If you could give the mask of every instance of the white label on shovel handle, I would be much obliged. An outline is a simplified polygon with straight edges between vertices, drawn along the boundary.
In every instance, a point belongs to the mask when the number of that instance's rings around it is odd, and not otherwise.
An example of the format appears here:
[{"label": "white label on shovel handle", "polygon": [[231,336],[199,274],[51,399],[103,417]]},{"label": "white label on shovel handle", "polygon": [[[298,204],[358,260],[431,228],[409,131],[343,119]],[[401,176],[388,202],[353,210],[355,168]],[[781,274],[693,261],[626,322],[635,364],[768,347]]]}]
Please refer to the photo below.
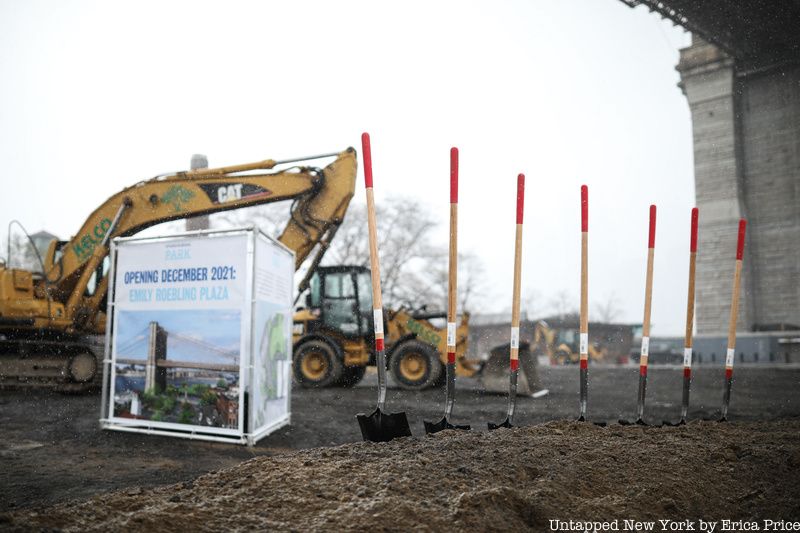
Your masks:
[{"label": "white label on shovel handle", "polygon": [[579,348],[579,355],[588,355],[588,333],[580,333]]},{"label": "white label on shovel handle", "polygon": [[520,331],[519,327],[512,327],[511,330],[511,338],[510,347],[514,349],[518,349],[519,347],[519,335]]},{"label": "white label on shovel handle", "polygon": [[647,336],[643,336],[642,339],[641,348],[641,352],[640,352],[642,357],[648,357],[649,355],[649,337]]},{"label": "white label on shovel handle", "polygon": [[731,348],[727,348],[726,359],[726,367],[733,367],[734,363],[735,349]]},{"label": "white label on shovel handle", "polygon": [[454,347],[456,344],[456,323],[452,322],[447,322],[447,347]]},{"label": "white label on shovel handle", "polygon": [[374,333],[383,335],[383,316],[382,309],[373,309],[374,327]]},{"label": "white label on shovel handle", "polygon": [[683,360],[684,367],[690,367],[692,363],[692,348],[690,347],[685,347],[684,350],[684,362]]}]

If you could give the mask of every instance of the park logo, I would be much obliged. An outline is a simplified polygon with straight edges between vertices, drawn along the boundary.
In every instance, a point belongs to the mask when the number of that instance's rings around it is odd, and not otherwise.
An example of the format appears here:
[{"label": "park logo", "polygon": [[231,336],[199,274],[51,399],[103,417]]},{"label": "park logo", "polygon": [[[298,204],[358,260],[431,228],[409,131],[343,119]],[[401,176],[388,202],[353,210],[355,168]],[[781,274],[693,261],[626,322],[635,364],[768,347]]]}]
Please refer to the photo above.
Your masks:
[{"label": "park logo", "polygon": [[173,211],[175,213],[180,213],[184,211],[184,204],[190,201],[195,195],[195,193],[181,185],[174,185],[160,198],[161,202],[172,205]]}]

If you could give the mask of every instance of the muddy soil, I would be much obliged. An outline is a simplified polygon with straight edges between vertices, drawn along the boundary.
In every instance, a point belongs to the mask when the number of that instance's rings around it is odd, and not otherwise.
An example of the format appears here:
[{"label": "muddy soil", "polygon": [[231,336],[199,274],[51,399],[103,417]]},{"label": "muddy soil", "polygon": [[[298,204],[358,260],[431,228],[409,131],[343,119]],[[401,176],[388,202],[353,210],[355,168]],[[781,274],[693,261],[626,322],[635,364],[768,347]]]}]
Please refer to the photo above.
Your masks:
[{"label": "muddy soil", "polygon": [[129,489],[95,497],[85,502],[1,515],[7,529],[59,528],[64,531],[105,531],[340,530],[548,531],[551,519],[604,521],[615,520],[730,520],[797,519],[800,515],[800,420],[752,423],[694,422],[682,427],[647,428],[615,425],[603,428],[590,424],[564,421],[491,432],[446,431],[432,436],[403,438],[385,444],[359,443],[256,458],[229,469],[205,475],[192,481],[151,489]]},{"label": "muddy soil", "polygon": [[[255,456],[280,456],[293,450],[355,443],[361,440],[354,413],[373,411],[376,393],[374,376],[369,376],[355,389],[292,390],[292,425],[277,431],[252,448],[240,446],[99,430],[98,421],[100,396],[65,396],[57,394],[0,391],[0,512],[21,509],[40,509],[51,505],[133,487],[147,488],[187,481],[205,473],[234,466]],[[737,369],[730,415],[733,422],[800,418],[800,369],[786,366],[742,366]],[[578,368],[540,368],[542,385],[552,392],[542,399],[519,398],[517,424],[536,424],[551,420],[573,419],[578,413]],[[638,373],[637,367],[596,367],[590,370],[590,419],[613,421],[634,416]],[[454,422],[471,423],[476,430],[485,431],[487,421],[500,422],[504,416],[505,396],[485,394],[477,380],[459,379]],[[681,398],[681,369],[652,366],[648,388],[647,418],[655,422],[678,417]],[[440,420],[444,392],[440,389],[414,393],[391,388],[388,399],[389,409],[407,411],[414,435],[423,435],[422,419]],[[695,419],[717,415],[722,393],[721,368],[701,366],[696,370],[690,417]],[[465,458],[459,466],[474,469]],[[621,448],[614,457],[626,457]],[[311,457],[325,453],[316,450]]]}]

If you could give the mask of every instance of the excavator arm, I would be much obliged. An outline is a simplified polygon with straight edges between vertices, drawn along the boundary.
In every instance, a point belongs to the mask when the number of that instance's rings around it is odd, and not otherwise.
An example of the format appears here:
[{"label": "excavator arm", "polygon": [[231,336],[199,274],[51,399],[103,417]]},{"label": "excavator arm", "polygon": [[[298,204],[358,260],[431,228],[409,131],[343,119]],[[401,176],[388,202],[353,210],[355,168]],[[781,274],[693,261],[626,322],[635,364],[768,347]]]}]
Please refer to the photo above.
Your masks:
[{"label": "excavator arm", "polygon": [[[267,160],[255,163],[212,169],[201,169],[159,176],[133,185],[112,196],[89,216],[76,236],[65,243],[52,243],[45,260],[45,275],[36,292],[63,306],[49,305],[47,323],[58,326],[54,320],[68,331],[100,331],[103,325],[97,319],[109,280],[102,276],[102,262],[109,252],[110,239],[130,235],[162,222],[291,199],[293,203],[289,221],[278,239],[296,253],[296,267],[300,266],[317,244],[322,244],[313,265],[317,265],[329,242],[342,220],[354,193],[357,164],[355,149],[349,148],[337,155],[334,161],[322,169],[306,166],[295,166],[268,173],[262,172],[279,166],[328,156],[282,161]],[[93,276],[95,283],[93,292],[87,295],[87,289]],[[47,327],[43,320],[36,320],[38,327]]]}]

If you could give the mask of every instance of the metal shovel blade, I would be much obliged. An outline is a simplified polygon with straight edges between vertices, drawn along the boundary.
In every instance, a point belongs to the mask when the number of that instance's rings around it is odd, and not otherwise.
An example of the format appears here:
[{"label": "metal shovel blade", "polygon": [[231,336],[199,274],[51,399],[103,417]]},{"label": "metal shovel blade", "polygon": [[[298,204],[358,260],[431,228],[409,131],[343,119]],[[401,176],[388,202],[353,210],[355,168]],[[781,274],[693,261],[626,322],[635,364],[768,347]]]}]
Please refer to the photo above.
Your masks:
[{"label": "metal shovel blade", "polygon": [[411,430],[405,413],[383,413],[380,409],[376,409],[372,414],[367,415],[360,413],[356,415],[362,434],[362,440],[376,442],[388,442],[395,438],[411,436]]},{"label": "metal shovel blade", "polygon": [[494,430],[501,428],[510,428],[514,427],[510,422],[510,418],[506,418],[505,421],[500,424],[495,424],[491,423],[487,423],[489,431]]},{"label": "metal shovel blade", "polygon": [[465,430],[469,431],[472,427],[469,425],[457,425],[451,424],[445,417],[441,421],[437,422],[432,422],[424,421],[424,425],[426,434],[430,434],[438,432],[447,429]]},{"label": "metal shovel blade", "polygon": [[634,421],[619,419],[618,422],[619,424],[624,426],[633,425],[647,426],[650,424],[648,424],[642,419],[638,419]]},{"label": "metal shovel blade", "polygon": [[[590,422],[596,426],[601,427],[605,427],[607,426],[607,422],[603,421],[597,421],[593,422]],[[580,422],[589,422],[585,417],[581,416],[575,421]]]}]

